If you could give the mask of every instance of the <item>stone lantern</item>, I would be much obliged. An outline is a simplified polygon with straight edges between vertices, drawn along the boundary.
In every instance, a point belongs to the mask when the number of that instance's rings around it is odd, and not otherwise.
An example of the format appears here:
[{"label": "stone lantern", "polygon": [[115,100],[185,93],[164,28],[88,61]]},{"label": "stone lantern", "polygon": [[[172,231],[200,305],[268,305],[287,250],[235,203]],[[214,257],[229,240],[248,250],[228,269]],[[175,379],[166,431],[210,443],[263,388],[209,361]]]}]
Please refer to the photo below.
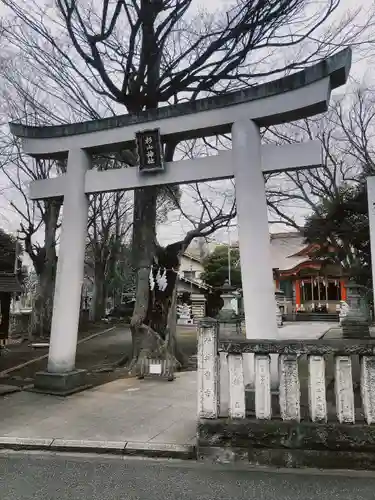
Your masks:
[{"label": "stone lantern", "polygon": [[275,290],[276,316],[277,324],[278,328],[279,328],[283,326],[283,316],[281,310],[281,304],[282,300],[284,297],[284,292],[280,289]]},{"label": "stone lantern", "polygon": [[365,287],[359,285],[353,280],[351,280],[346,287],[347,289],[347,299],[348,309],[344,318],[342,318],[341,322],[343,338],[369,338],[370,336],[369,328],[370,322],[368,307],[363,292]]},{"label": "stone lantern", "polygon": [[231,319],[238,315],[238,293],[235,286],[230,285],[228,280],[225,280],[224,285],[220,288],[221,292],[221,297],[224,303],[219,315],[221,317],[224,319]]}]

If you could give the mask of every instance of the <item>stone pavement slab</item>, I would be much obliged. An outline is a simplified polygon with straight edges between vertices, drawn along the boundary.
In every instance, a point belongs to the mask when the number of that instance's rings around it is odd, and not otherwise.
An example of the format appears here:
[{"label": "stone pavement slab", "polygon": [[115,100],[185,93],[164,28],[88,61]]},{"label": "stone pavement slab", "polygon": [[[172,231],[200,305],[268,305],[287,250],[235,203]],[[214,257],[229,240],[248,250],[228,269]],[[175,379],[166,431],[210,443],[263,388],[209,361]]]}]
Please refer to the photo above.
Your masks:
[{"label": "stone pavement slab", "polygon": [[282,340],[309,340],[318,339],[322,337],[327,331],[331,329],[334,324],[327,322],[310,321],[312,322],[305,321],[307,322],[294,322],[286,323],[283,327],[279,328],[279,334]]},{"label": "stone pavement slab", "polygon": [[[292,321],[294,322],[285,322],[283,326],[278,329],[279,336],[283,339],[317,339],[333,326],[339,325],[336,323],[320,321],[308,321],[298,322]],[[230,324],[220,323],[220,338],[229,338],[238,335],[234,324]],[[242,329],[240,334],[245,335],[245,331]]]},{"label": "stone pavement slab", "polygon": [[20,391],[21,389],[12,385],[0,384],[0,396],[2,396],[16,392]]},{"label": "stone pavement slab", "polygon": [[121,379],[70,397],[69,399],[27,392],[18,393],[4,398],[0,410],[0,435],[6,437],[76,440],[92,440],[144,442],[187,444],[194,443],[196,428],[196,372],[184,372],[178,374],[174,382],[151,379],[140,380],[134,379]]},{"label": "stone pavement slab", "polygon": [[[336,325],[332,327],[324,334],[324,339],[329,340],[342,339],[343,337],[342,328],[338,325]],[[374,326],[370,326],[369,330],[371,338],[375,338],[375,328]]]}]

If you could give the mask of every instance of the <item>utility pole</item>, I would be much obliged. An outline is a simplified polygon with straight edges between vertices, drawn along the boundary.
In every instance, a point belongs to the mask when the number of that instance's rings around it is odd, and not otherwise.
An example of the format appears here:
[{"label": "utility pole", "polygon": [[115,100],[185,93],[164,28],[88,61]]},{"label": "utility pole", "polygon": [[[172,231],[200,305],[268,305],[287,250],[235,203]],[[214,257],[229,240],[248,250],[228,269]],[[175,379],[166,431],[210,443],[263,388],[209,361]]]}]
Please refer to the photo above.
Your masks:
[{"label": "utility pole", "polygon": [[231,244],[230,231],[230,227],[232,226],[228,226],[228,252],[227,256],[228,266],[228,282],[231,287]]},{"label": "utility pole", "polygon": [[18,269],[18,262],[19,250],[18,246],[19,236],[19,231],[16,232],[15,248],[15,252],[14,267],[14,274],[16,274]]},{"label": "utility pole", "polygon": [[[18,266],[19,246],[19,232],[18,229],[16,233],[15,248],[14,268],[14,275],[17,276]],[[17,295],[15,292],[13,295],[13,303],[12,308],[14,314],[16,307],[16,299]]]}]

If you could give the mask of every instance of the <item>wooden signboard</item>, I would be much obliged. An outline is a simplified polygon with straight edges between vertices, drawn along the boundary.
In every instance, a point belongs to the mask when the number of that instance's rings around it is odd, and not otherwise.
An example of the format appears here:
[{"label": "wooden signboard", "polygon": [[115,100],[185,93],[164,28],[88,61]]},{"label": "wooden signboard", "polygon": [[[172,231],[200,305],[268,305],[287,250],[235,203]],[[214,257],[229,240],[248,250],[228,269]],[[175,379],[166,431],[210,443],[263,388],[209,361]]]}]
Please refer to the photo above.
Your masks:
[{"label": "wooden signboard", "polygon": [[162,147],[159,129],[152,129],[139,132],[136,133],[136,141],[139,164],[139,172],[151,172],[164,171],[164,163]]}]

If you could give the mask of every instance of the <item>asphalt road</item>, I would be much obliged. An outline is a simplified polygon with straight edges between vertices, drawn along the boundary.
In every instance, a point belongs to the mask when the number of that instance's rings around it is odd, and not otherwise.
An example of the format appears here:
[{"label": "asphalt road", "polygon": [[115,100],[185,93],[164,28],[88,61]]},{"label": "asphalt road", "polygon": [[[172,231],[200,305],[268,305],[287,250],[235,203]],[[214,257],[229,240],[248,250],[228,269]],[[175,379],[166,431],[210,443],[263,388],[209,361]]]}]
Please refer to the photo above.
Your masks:
[{"label": "asphalt road", "polygon": [[173,462],[91,456],[7,453],[3,451],[0,455],[0,500],[116,500],[197,500],[299,500],[319,500],[323,499],[336,500],[373,500],[375,487],[375,475],[342,473],[334,475],[315,472],[294,472],[243,470],[229,466],[207,466],[191,462]]}]

